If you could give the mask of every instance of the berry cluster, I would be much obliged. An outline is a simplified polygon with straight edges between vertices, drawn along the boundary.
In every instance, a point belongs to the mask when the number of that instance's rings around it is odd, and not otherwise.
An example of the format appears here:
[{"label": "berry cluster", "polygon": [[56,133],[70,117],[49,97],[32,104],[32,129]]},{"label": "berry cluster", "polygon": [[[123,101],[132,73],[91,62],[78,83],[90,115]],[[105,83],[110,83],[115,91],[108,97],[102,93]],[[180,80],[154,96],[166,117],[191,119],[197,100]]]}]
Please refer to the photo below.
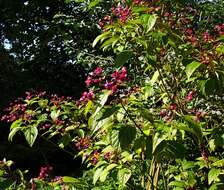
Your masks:
[{"label": "berry cluster", "polygon": [[116,7],[112,7],[112,11],[115,16],[119,18],[119,20],[123,23],[125,23],[131,15],[131,11],[130,7],[124,6],[123,6],[120,5]]},{"label": "berry cluster", "polygon": [[193,100],[195,93],[194,91],[191,91],[187,94],[186,99],[186,100],[190,102],[191,101]]},{"label": "berry cluster", "polygon": [[88,137],[82,137],[84,138],[80,138],[78,141],[78,142],[75,143],[75,147],[80,151],[80,150],[84,150],[90,147],[91,143],[91,139]]},{"label": "berry cluster", "polygon": [[97,67],[94,71],[95,72],[90,72],[85,82],[87,87],[89,87],[91,85],[100,83],[104,78],[102,75],[103,73],[103,69],[101,67]]},{"label": "berry cluster", "polygon": [[[118,93],[119,89],[126,80],[127,82],[127,71],[126,67],[123,67],[119,70],[115,70],[111,75],[107,75],[103,70],[101,67],[97,67],[94,71],[89,73],[85,82],[87,87],[97,87],[97,91],[104,90],[104,89],[111,90],[111,94],[113,94]],[[78,106],[84,103],[87,103],[88,101],[93,99],[95,95],[94,94],[95,90],[94,92],[93,89],[88,91],[83,92],[82,96],[81,97],[77,102],[77,104]]]},{"label": "berry cluster", "polygon": [[134,0],[133,3],[137,5],[141,4],[142,2],[142,0]]},{"label": "berry cluster", "polygon": [[86,92],[83,92],[81,98],[78,100],[76,104],[77,104],[77,106],[81,105],[83,103],[87,103],[88,101],[93,99],[94,98],[94,94],[93,90],[89,90],[88,92],[84,91]]},{"label": "berry cluster", "polygon": [[110,151],[104,154],[104,159],[108,161],[111,159],[113,153]]},{"label": "berry cluster", "polygon": [[217,33],[219,35],[224,35],[224,24],[218,24],[216,25],[215,25],[214,29]]},{"label": "berry cluster", "polygon": [[99,160],[100,156],[100,153],[96,150],[91,154],[90,159],[90,161],[92,165],[96,165]]},{"label": "berry cluster", "polygon": [[45,179],[49,177],[49,174],[53,169],[54,168],[48,165],[40,168],[40,172],[38,178],[41,179]]},{"label": "berry cluster", "polygon": [[99,25],[101,28],[102,29],[103,29],[105,25],[112,24],[113,21],[111,16],[108,15],[106,16],[102,19],[99,21]]},{"label": "berry cluster", "polygon": [[10,106],[5,109],[4,108],[4,112],[6,112],[6,114],[1,117],[1,121],[12,122],[20,118],[29,119],[33,118],[32,117],[32,115],[28,114],[25,113],[27,106],[23,100],[22,98],[18,98],[18,99],[11,103],[10,102]]}]

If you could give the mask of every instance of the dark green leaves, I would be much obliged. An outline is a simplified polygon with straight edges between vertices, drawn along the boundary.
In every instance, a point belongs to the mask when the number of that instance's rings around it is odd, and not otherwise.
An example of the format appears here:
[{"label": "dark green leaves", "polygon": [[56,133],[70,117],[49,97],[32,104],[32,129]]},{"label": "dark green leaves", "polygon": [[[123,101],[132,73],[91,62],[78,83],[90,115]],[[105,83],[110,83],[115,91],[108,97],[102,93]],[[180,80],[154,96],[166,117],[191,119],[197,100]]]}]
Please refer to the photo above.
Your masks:
[{"label": "dark green leaves", "polygon": [[128,149],[131,143],[132,143],[136,136],[136,128],[127,126],[125,126],[120,129],[119,130],[119,139],[120,145],[122,149]]},{"label": "dark green leaves", "polygon": [[119,53],[116,58],[115,63],[116,67],[118,67],[123,66],[126,62],[132,58],[133,54],[131,51],[122,51],[124,52]]}]

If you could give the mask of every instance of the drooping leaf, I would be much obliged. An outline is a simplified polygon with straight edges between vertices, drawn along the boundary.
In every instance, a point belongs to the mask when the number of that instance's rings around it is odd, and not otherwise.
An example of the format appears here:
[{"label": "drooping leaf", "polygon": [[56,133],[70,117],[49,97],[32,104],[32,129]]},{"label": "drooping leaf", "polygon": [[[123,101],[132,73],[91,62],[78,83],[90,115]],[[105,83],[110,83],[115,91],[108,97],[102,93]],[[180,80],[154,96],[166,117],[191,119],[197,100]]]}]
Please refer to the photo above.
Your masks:
[{"label": "drooping leaf", "polygon": [[128,168],[124,168],[120,170],[119,169],[117,176],[118,182],[120,183],[121,187],[125,187],[126,183],[127,183],[131,176],[132,175],[131,170],[127,169]]},{"label": "drooping leaf", "polygon": [[224,189],[224,183],[216,183],[212,185],[209,189],[210,190],[220,190]]},{"label": "drooping leaf", "polygon": [[93,43],[92,45],[94,48],[99,41],[101,42],[110,37],[110,32],[105,32],[95,38],[94,42]]},{"label": "drooping leaf", "polygon": [[191,130],[197,138],[199,143],[202,143],[203,139],[203,135],[201,126],[193,120],[191,116],[186,115],[185,117],[184,115],[185,122],[186,120],[190,128],[190,132]]},{"label": "drooping leaf", "polygon": [[12,141],[12,140],[16,133],[22,129],[21,127],[16,127],[14,128],[10,131],[10,132],[8,136],[8,140],[11,141]]},{"label": "drooping leaf", "polygon": [[105,181],[107,176],[108,176],[110,170],[111,170],[117,166],[117,164],[113,163],[109,165],[101,172],[100,179],[100,181],[103,182]]},{"label": "drooping leaf", "polygon": [[109,117],[119,110],[121,108],[117,106],[111,106],[113,107],[108,107],[103,110],[103,113],[101,117],[100,116],[100,120],[101,120],[105,119]]},{"label": "drooping leaf", "polygon": [[11,124],[10,128],[10,132],[8,136],[8,140],[11,141],[12,141],[13,138],[16,133],[22,129],[21,124],[22,124],[22,120],[20,119],[15,121]]},{"label": "drooping leaf", "polygon": [[152,158],[153,150],[153,138],[151,134],[150,136],[148,136],[145,142],[146,144],[146,158],[151,159]]},{"label": "drooping leaf", "polygon": [[29,127],[27,127],[23,129],[23,132],[26,140],[30,147],[32,147],[36,139],[38,134],[38,130],[37,127],[33,126]]},{"label": "drooping leaf", "polygon": [[195,61],[191,62],[191,63],[187,65],[185,70],[188,80],[189,80],[192,75],[196,70],[198,68],[201,66],[201,63],[196,61]]},{"label": "drooping leaf", "polygon": [[94,172],[93,179],[93,184],[95,185],[98,180],[99,179],[104,168],[104,166],[99,168]]},{"label": "drooping leaf", "polygon": [[117,44],[118,39],[119,41],[119,36],[113,36],[113,37],[108,39],[105,41],[104,42],[104,43],[99,47],[103,49],[103,51],[107,49],[108,48],[113,45],[114,46],[116,42]]}]

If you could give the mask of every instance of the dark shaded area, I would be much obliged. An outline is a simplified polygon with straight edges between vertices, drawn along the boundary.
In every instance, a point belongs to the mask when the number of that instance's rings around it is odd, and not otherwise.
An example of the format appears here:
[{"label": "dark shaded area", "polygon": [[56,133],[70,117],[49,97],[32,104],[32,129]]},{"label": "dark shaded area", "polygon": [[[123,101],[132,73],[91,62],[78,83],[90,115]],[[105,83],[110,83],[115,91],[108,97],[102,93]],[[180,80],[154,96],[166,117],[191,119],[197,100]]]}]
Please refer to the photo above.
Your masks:
[{"label": "dark shaded area", "polygon": [[[24,95],[25,92],[31,89],[41,91],[47,91],[48,93],[74,97],[78,99],[84,88],[85,74],[88,69],[77,63],[77,56],[80,51],[93,52],[91,44],[100,31],[96,24],[101,17],[107,12],[106,7],[110,7],[110,1],[104,1],[104,9],[94,10],[90,10],[84,9],[86,4],[79,4],[74,1],[54,0],[0,0],[0,92],[0,116],[2,111],[10,102],[19,97]],[[29,148],[22,135],[17,135],[11,144],[8,142],[9,124],[0,122],[0,160],[4,158],[15,161],[15,167],[29,170],[29,177],[37,177],[40,167],[48,163],[53,166],[55,175],[81,175],[81,164],[79,159],[74,160],[72,156],[46,142],[41,139],[37,140],[32,148]]]},{"label": "dark shaded area", "polygon": [[81,176],[82,174],[81,158],[75,158],[71,155],[67,153],[63,150],[54,146],[47,141],[40,139],[37,140],[32,148],[28,146],[23,136],[24,135],[16,135],[11,144],[7,140],[7,135],[1,135],[9,133],[8,126],[1,123],[0,146],[0,160],[7,158],[7,160],[13,160],[15,164],[14,164],[12,169],[21,169],[22,171],[29,170],[26,176],[28,180],[32,177],[37,177],[39,174],[40,167],[48,165],[48,164],[53,167],[52,176],[62,176],[66,175],[77,176]]}]

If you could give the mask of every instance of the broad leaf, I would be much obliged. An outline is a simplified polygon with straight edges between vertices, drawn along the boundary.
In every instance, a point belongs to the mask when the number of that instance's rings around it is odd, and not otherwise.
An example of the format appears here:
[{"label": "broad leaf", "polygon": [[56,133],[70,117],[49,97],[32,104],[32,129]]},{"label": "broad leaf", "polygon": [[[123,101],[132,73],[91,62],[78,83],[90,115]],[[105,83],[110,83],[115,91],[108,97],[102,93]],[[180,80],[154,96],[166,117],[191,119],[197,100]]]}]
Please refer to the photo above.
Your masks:
[{"label": "broad leaf", "polygon": [[110,170],[111,170],[117,166],[117,164],[113,163],[109,165],[101,172],[100,179],[100,181],[103,182],[105,181],[107,176],[108,176]]},{"label": "broad leaf", "polygon": [[21,127],[16,127],[14,128],[10,131],[10,132],[8,136],[8,140],[11,141],[12,141],[12,140],[16,133],[22,129]]},{"label": "broad leaf", "polygon": [[120,145],[122,149],[128,149],[130,145],[133,141],[135,139],[137,131],[136,132],[136,128],[127,126],[122,127],[119,131],[119,139]]},{"label": "broad leaf", "polygon": [[194,61],[192,62],[186,66],[186,67],[185,71],[188,78],[188,80],[189,80],[191,76],[196,70],[198,68],[201,66],[201,63],[196,61]]},{"label": "broad leaf", "polygon": [[217,181],[218,179],[219,174],[220,176],[221,170],[219,169],[213,168],[209,171],[208,176],[208,183],[209,185],[213,182]]},{"label": "broad leaf", "polygon": [[53,121],[54,121],[59,117],[60,111],[61,110],[56,110],[58,111],[54,110],[50,112],[52,113],[50,115]]},{"label": "broad leaf", "polygon": [[22,120],[20,119],[15,121],[14,121],[10,127],[10,132],[8,136],[8,140],[11,141],[12,141],[12,140],[14,136],[18,131],[22,129],[21,124],[22,124]]},{"label": "broad leaf", "polygon": [[99,179],[104,168],[104,166],[100,168],[99,168],[94,172],[93,179],[93,184],[95,185],[98,180]]},{"label": "broad leaf", "polygon": [[120,53],[119,53],[116,58],[115,63],[116,66],[118,67],[123,66],[126,62],[132,58],[133,54],[131,51],[124,51]]},{"label": "broad leaf", "polygon": [[118,182],[120,183],[121,187],[124,187],[126,183],[127,183],[131,176],[132,175],[131,170],[127,169],[128,168],[124,168],[120,170],[119,169],[117,176]]},{"label": "broad leaf", "polygon": [[29,127],[27,127],[23,129],[23,132],[25,136],[26,140],[30,147],[32,147],[37,137],[38,133],[37,127],[33,126]]},{"label": "broad leaf", "polygon": [[169,183],[168,186],[171,186],[183,188],[187,187],[184,181],[173,181]]}]

